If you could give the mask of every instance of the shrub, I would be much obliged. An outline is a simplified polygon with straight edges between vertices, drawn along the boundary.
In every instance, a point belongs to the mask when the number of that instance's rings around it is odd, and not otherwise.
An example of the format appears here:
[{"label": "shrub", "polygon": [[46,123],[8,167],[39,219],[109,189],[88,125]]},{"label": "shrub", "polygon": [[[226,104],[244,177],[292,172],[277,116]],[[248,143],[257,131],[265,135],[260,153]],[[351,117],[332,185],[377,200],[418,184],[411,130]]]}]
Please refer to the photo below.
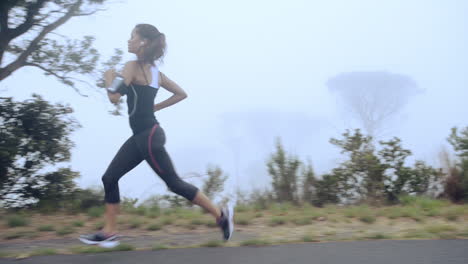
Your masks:
[{"label": "shrub", "polygon": [[42,225],[38,227],[37,230],[42,232],[46,232],[55,231],[55,229],[53,225]]},{"label": "shrub", "polygon": [[90,208],[89,208],[87,212],[88,216],[92,218],[96,218],[101,217],[104,213],[104,207],[92,207]]},{"label": "shrub", "polygon": [[59,228],[56,232],[57,235],[62,236],[73,233],[74,232],[76,231],[72,228],[74,227],[68,226],[64,226],[66,227]]},{"label": "shrub", "polygon": [[30,220],[23,216],[19,215],[15,215],[7,217],[7,225],[10,227],[16,227],[27,226],[30,224]]},{"label": "shrub", "polygon": [[269,225],[272,226],[276,226],[286,224],[286,219],[283,217],[274,217],[270,220]]}]

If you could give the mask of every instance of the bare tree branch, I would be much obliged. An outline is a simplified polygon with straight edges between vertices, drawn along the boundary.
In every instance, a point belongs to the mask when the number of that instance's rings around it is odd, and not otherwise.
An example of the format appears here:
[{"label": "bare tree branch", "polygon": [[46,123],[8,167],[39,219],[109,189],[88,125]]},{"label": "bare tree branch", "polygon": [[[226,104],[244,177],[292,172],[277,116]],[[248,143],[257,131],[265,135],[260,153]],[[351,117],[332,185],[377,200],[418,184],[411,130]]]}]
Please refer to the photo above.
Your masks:
[{"label": "bare tree branch", "polygon": [[[29,66],[36,67],[46,72],[51,75],[52,75],[61,80],[65,82],[70,80],[71,79],[82,82],[87,83],[89,86],[90,84],[86,82],[72,77],[68,77],[60,75],[55,72],[50,70],[39,64],[33,63],[27,62],[29,63],[25,63],[24,66]],[[80,95],[84,97],[88,97],[88,95],[83,94],[76,88],[72,86],[73,89]]]},{"label": "bare tree branch", "polygon": [[39,42],[50,32],[58,27],[63,24],[71,18],[79,9],[83,2],[84,1],[80,0],[73,4],[65,15],[56,20],[56,21],[45,27],[43,29],[37,37],[30,43],[28,47],[16,60],[5,67],[0,69],[0,81],[4,79],[8,76],[13,72],[24,65],[28,56],[33,52]]},{"label": "bare tree branch", "polygon": [[64,77],[48,69],[41,65],[34,63],[28,63],[30,62],[26,63],[25,62],[24,66],[30,66],[39,68],[44,71],[62,80],[64,79]]},{"label": "bare tree branch", "polygon": [[97,9],[91,12],[85,13],[84,12],[73,15],[75,16],[87,16],[92,15],[98,12],[102,11],[106,11],[106,9]]},{"label": "bare tree branch", "polygon": [[[80,82],[87,85],[88,87],[94,89],[95,87],[95,86],[88,82],[77,78],[71,77],[67,77],[65,78],[70,79],[74,81]],[[85,97],[88,97],[88,95],[85,95],[80,92],[76,89],[74,90],[76,91],[81,95]]]},{"label": "bare tree branch", "polygon": [[375,137],[382,133],[392,120],[407,103],[410,97],[418,93],[419,91],[415,82],[407,76],[382,72],[352,72],[340,74],[330,79],[327,83],[331,92],[335,92],[339,97],[341,105],[344,109],[346,114],[358,121],[368,134]]},{"label": "bare tree branch", "polygon": [[65,39],[67,38],[65,35],[54,32],[50,32],[51,35],[56,35],[61,37]]},{"label": "bare tree branch", "polygon": [[47,14],[41,17],[35,19],[34,24],[35,25],[41,25],[40,23],[46,19],[51,17],[52,14],[64,14],[64,12],[63,11],[55,10],[51,10],[53,11],[48,11]]}]

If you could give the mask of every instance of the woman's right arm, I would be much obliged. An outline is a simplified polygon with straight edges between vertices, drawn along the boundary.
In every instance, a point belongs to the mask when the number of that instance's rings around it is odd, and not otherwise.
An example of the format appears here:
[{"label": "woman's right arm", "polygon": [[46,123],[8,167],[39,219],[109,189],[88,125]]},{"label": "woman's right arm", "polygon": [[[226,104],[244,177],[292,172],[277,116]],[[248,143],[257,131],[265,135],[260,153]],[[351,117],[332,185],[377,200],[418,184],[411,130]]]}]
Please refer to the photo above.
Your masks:
[{"label": "woman's right arm", "polygon": [[[112,86],[113,82],[118,75],[113,68],[104,73],[105,85],[107,92],[108,97],[111,102],[115,104],[118,103],[122,95],[122,92],[116,91],[118,92],[111,92],[108,88]],[[135,66],[135,61],[131,61],[126,63],[122,71],[121,77],[123,77],[123,82],[125,86],[129,86],[133,79]]]}]

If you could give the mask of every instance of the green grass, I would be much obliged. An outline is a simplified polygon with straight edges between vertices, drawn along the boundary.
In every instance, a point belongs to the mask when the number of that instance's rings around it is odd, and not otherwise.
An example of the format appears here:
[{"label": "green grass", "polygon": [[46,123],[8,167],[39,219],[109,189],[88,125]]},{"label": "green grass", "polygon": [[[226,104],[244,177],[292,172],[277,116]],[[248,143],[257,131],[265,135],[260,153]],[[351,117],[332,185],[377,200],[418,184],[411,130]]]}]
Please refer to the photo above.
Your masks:
[{"label": "green grass", "polygon": [[72,226],[77,227],[82,227],[84,226],[84,222],[80,220],[77,220],[72,222]]},{"label": "green grass", "polygon": [[307,217],[308,217],[314,220],[318,220],[319,218],[324,216],[323,212],[318,210],[305,210],[303,213],[304,216]]},{"label": "green grass", "polygon": [[441,215],[441,210],[437,208],[434,208],[424,211],[424,215],[430,217],[435,217]]},{"label": "green grass", "polygon": [[40,235],[36,232],[32,231],[18,231],[16,232],[12,232],[5,235],[4,238],[8,240],[22,238],[35,238],[39,236]]},{"label": "green grass", "polygon": [[463,207],[461,206],[453,206],[448,208],[443,212],[445,219],[446,219],[450,221],[455,221],[465,214],[465,211]]},{"label": "green grass", "polygon": [[143,223],[143,221],[139,219],[131,219],[128,225],[128,227],[132,229],[139,228]]},{"label": "green grass", "polygon": [[308,225],[312,223],[312,219],[309,217],[296,217],[292,219],[292,222],[296,225],[300,225],[298,226],[304,225]]},{"label": "green grass", "polygon": [[177,208],[166,208],[162,210],[161,211],[162,215],[168,216],[175,215],[179,209]]},{"label": "green grass", "polygon": [[90,218],[96,218],[101,217],[104,213],[104,207],[100,207],[102,206],[98,207],[92,207],[88,209],[87,214]]},{"label": "green grass", "polygon": [[466,231],[461,231],[456,234],[461,237],[468,238],[468,230],[464,230]]},{"label": "green grass", "polygon": [[272,243],[268,241],[263,239],[252,239],[250,240],[243,241],[239,244],[242,246],[264,246],[269,245]]},{"label": "green grass", "polygon": [[430,214],[434,214],[436,213],[435,209],[430,209],[424,212],[421,208],[413,206],[392,206],[394,207],[390,207],[385,210],[384,215],[391,219],[402,218],[411,218],[417,221],[422,221],[423,217],[423,215]]},{"label": "green grass", "polygon": [[153,231],[160,230],[162,228],[160,224],[155,223],[150,225],[147,227],[147,230]]},{"label": "green grass", "polygon": [[[353,206],[342,209],[343,215],[348,218],[357,218],[361,221],[368,224],[374,223],[376,220],[376,215],[375,208],[370,208],[369,206],[365,205],[361,205],[359,206]],[[380,215],[383,212],[379,212]]]},{"label": "green grass", "polygon": [[376,217],[373,215],[369,214],[367,215],[363,215],[359,217],[359,220],[365,223],[370,224],[375,222],[376,221]]},{"label": "green grass", "polygon": [[397,212],[393,212],[393,218],[400,217],[408,217],[418,221],[424,220],[423,216],[433,217],[440,216],[444,216],[447,220],[451,221],[455,221],[459,219],[459,217],[465,214],[464,206],[452,205],[448,200],[432,199],[427,197],[417,196],[405,196],[399,198],[403,206],[399,208]]},{"label": "green grass", "polygon": [[55,229],[53,225],[42,225],[38,227],[37,230],[41,232],[48,232],[55,231]]},{"label": "green grass", "polygon": [[153,211],[149,211],[146,213],[146,217],[148,217],[152,219],[158,218],[160,216],[160,212],[159,211],[157,212]]},{"label": "green grass", "polygon": [[153,245],[151,249],[154,251],[159,250],[169,249],[169,247],[163,244],[157,244]]},{"label": "green grass", "polygon": [[433,225],[432,225],[425,227],[425,231],[426,231],[433,234],[437,234],[447,232],[451,232],[456,231],[456,228],[450,225],[442,224],[435,224]]},{"label": "green grass", "polygon": [[127,244],[121,244],[113,248],[104,248],[92,246],[84,246],[74,247],[70,249],[71,252],[76,254],[91,253],[101,253],[105,252],[122,251],[130,251],[135,250],[135,247],[131,245]]},{"label": "green grass", "polygon": [[397,206],[392,206],[384,209],[384,216],[385,216],[391,219],[396,219],[400,217],[401,217],[401,207]]},{"label": "green grass", "polygon": [[28,232],[24,231],[21,231],[17,232],[13,232],[8,234],[3,237],[8,240],[9,240],[25,237],[27,236]]},{"label": "green grass", "polygon": [[103,229],[105,224],[104,221],[98,221],[100,222],[96,222],[94,226],[95,230],[99,230]]},{"label": "green grass", "polygon": [[329,204],[327,205],[323,208],[323,212],[328,215],[336,214],[342,211],[342,207],[336,206],[338,205]]},{"label": "green grass", "polygon": [[10,252],[6,252],[0,251],[0,258],[8,258],[12,257],[12,253]]},{"label": "green grass", "polygon": [[39,256],[50,255],[54,255],[58,254],[58,251],[56,249],[50,248],[39,248],[41,249],[37,249],[30,253],[30,256]]},{"label": "green grass", "polygon": [[170,225],[174,223],[175,223],[175,218],[173,217],[166,216],[161,219],[161,224],[164,225]]},{"label": "green grass", "polygon": [[285,217],[278,216],[274,216],[269,222],[269,225],[272,226],[284,225],[287,222]]},{"label": "green grass", "polygon": [[236,213],[247,212],[251,210],[251,207],[247,205],[239,205],[235,207],[235,211]]},{"label": "green grass", "polygon": [[66,227],[62,227],[58,229],[57,228],[56,234],[60,236],[62,236],[76,232],[75,231],[75,229],[73,227],[69,226],[64,226]]},{"label": "green grass", "polygon": [[205,223],[206,222],[201,219],[192,219],[190,222],[191,225],[204,225]]},{"label": "green grass", "polygon": [[451,204],[446,200],[442,200],[434,199],[422,196],[403,196],[399,198],[400,202],[403,206],[407,206],[416,207],[421,209],[427,211],[434,209],[438,209],[443,208]]},{"label": "green grass", "polygon": [[213,240],[209,241],[200,245],[202,247],[221,247],[223,246],[223,242],[219,240]]},{"label": "green grass", "polygon": [[373,234],[366,236],[366,238],[371,239],[389,239],[392,237],[386,234],[380,233],[376,233],[374,234]]},{"label": "green grass", "polygon": [[146,207],[139,205],[141,206],[139,206],[133,210],[132,211],[131,213],[134,214],[141,216],[145,216],[148,212],[148,209]]},{"label": "green grass", "polygon": [[350,218],[356,218],[360,216],[365,213],[367,215],[369,210],[368,207],[358,206],[351,206],[343,209],[342,208],[342,213],[345,217]]},{"label": "green grass", "polygon": [[199,210],[193,209],[180,209],[175,212],[175,217],[179,218],[180,219],[188,219],[186,220],[198,219],[202,217],[203,216],[201,212]]},{"label": "green grass", "polygon": [[316,237],[315,239],[312,235],[306,235],[302,237],[302,241],[305,242],[317,242],[319,241]]},{"label": "green grass", "polygon": [[27,226],[30,224],[30,220],[27,218],[23,216],[18,215],[14,215],[12,216],[8,216],[6,220],[9,227],[18,227]]},{"label": "green grass", "polygon": [[214,227],[218,227],[217,222],[211,219],[210,220],[206,220],[205,222],[205,226],[212,228]]},{"label": "green grass", "polygon": [[239,225],[243,225],[245,226],[250,224],[250,218],[248,216],[238,215],[240,216],[235,216],[235,220],[234,222]]},{"label": "green grass", "polygon": [[184,226],[190,230],[194,230],[198,228],[198,225],[194,225],[189,223]]},{"label": "green grass", "polygon": [[455,239],[457,238],[457,234],[455,233],[440,233],[436,235],[438,236],[437,237],[441,239]]},{"label": "green grass", "polygon": [[415,215],[417,214],[418,208],[410,206],[406,207],[403,207],[400,212],[401,213],[401,217],[411,218]]},{"label": "green grass", "polygon": [[430,238],[432,237],[431,234],[428,233],[422,229],[409,229],[407,230],[406,230],[403,236],[403,238],[418,238],[416,239]]},{"label": "green grass", "polygon": [[39,233],[34,231],[29,231],[27,235],[28,238],[35,238],[39,236]]},{"label": "green grass", "polygon": [[260,211],[269,209],[272,205],[269,202],[265,201],[256,201],[258,202],[254,202],[253,207],[255,211]]},{"label": "green grass", "polygon": [[278,215],[283,215],[288,213],[295,209],[296,207],[290,203],[276,203],[271,206],[270,210],[273,214]]}]

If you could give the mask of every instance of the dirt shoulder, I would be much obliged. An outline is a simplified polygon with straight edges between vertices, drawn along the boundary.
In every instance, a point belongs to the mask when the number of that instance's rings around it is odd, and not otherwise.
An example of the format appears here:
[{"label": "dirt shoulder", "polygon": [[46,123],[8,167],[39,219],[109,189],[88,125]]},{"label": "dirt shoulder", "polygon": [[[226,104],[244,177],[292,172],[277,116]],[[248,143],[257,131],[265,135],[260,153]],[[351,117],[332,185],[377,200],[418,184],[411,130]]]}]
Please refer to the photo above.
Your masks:
[{"label": "dirt shoulder", "polygon": [[[359,240],[388,239],[468,239],[468,205],[458,206],[453,205],[424,209],[413,207],[401,207],[373,208],[365,206],[345,208],[334,207],[320,208],[297,208],[288,206],[257,210],[253,208],[239,208],[235,216],[236,227],[231,242],[221,243],[221,234],[210,216],[197,211],[189,211],[185,210],[162,214],[124,214],[119,217],[119,225],[122,244],[129,245],[130,250],[137,250],[179,247],[258,245],[306,242],[346,241]],[[93,232],[103,227],[102,215],[79,214],[75,215],[56,214],[52,215],[31,214],[27,216],[19,216],[19,220],[13,215],[3,215],[0,227],[0,253],[3,255],[12,253],[29,252],[47,249],[52,249],[57,254],[68,254],[77,252],[76,249],[85,246],[76,238],[81,234]],[[14,227],[10,225],[19,224],[21,219],[26,222]]]}]

